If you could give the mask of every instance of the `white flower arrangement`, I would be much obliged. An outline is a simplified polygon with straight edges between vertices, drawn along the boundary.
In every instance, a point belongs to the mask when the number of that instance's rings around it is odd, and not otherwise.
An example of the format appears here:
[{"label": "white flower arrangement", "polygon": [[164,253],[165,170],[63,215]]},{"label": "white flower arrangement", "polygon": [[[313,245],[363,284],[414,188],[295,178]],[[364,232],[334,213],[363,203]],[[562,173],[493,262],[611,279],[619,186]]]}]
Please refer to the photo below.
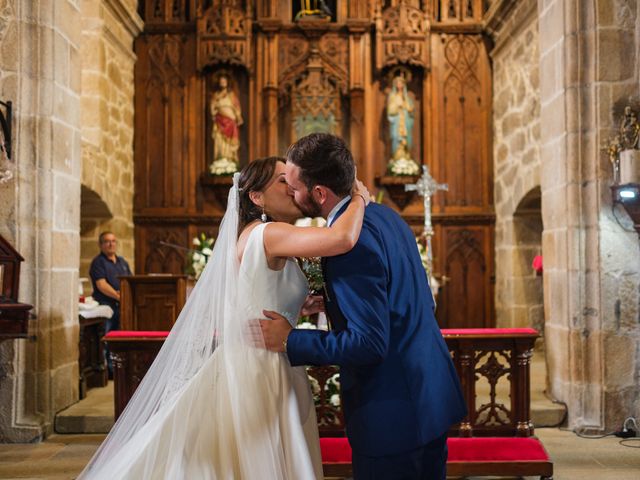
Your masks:
[{"label": "white flower arrangement", "polygon": [[238,165],[235,161],[225,158],[221,158],[212,162],[209,168],[210,174],[218,176],[223,176],[232,175],[238,171]]},{"label": "white flower arrangement", "polygon": [[330,402],[333,406],[338,407],[341,405],[341,401],[339,393],[340,383],[339,378],[340,380],[340,374],[336,373],[328,380],[327,384],[327,388],[330,394],[331,394],[330,398]]},{"label": "white flower arrangement", "polygon": [[414,176],[420,174],[420,166],[413,160],[409,158],[403,157],[398,159],[391,161],[388,166],[388,171],[391,175],[396,176]]},{"label": "white flower arrangement", "polygon": [[310,218],[312,217],[304,217],[299,219],[295,223],[295,227],[326,227],[326,220],[321,217]]},{"label": "white flower arrangement", "polygon": [[419,253],[423,267],[425,270],[433,296],[435,297],[437,294],[440,286],[439,282],[429,269],[429,265],[428,254],[426,246],[421,242],[421,237],[416,237],[416,241]]},{"label": "white flower arrangement", "polygon": [[430,272],[429,273],[428,255],[427,250],[425,246],[421,241],[420,237],[416,237],[416,241],[423,267],[429,276]]},{"label": "white flower arrangement", "polygon": [[311,322],[307,321],[299,322],[296,328],[303,329],[316,330],[317,328],[317,326]]},{"label": "white flower arrangement", "polygon": [[[334,407],[340,407],[341,403],[340,393],[339,395],[340,383],[339,378],[341,374],[336,373],[326,381],[323,387],[319,384],[317,379],[310,375],[308,375],[309,380],[315,404],[319,406],[320,400],[320,396],[323,388],[330,404]],[[334,417],[334,421],[337,423],[338,419]]]},{"label": "white flower arrangement", "polygon": [[212,253],[212,250],[215,240],[214,238],[206,237],[205,233],[200,233],[200,235],[193,238],[192,243],[194,248],[189,253],[188,257],[187,274],[192,275],[197,280],[200,276],[208,260]]}]

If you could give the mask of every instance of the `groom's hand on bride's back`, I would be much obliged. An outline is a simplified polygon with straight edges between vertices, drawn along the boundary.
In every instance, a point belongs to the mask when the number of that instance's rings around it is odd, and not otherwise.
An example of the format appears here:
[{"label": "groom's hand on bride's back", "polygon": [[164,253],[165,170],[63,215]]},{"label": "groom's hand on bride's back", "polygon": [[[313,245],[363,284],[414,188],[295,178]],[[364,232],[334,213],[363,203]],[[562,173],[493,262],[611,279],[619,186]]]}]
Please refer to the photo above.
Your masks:
[{"label": "groom's hand on bride's back", "polygon": [[278,352],[286,352],[286,341],[292,328],[288,320],[283,316],[276,312],[264,310],[263,313],[267,319],[260,320],[260,324],[265,348],[271,351]]}]

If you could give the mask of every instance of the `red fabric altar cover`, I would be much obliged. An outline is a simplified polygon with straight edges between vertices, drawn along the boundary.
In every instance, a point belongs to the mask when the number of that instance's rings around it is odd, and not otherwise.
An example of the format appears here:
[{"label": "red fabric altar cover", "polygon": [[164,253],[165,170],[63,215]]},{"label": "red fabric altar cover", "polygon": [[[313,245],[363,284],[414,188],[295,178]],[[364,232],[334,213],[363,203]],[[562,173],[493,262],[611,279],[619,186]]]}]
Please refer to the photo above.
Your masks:
[{"label": "red fabric altar cover", "polygon": [[170,331],[138,331],[118,330],[114,330],[105,335],[104,339],[117,338],[166,338]]}]

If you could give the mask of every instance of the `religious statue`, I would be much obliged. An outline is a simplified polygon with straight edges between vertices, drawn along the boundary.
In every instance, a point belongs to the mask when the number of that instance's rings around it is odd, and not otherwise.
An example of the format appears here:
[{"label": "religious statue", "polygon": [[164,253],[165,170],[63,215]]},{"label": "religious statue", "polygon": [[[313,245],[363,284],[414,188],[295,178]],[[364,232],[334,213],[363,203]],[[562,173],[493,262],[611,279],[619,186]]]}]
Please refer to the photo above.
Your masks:
[{"label": "religious statue", "polygon": [[214,175],[229,175],[234,173],[238,170],[239,160],[238,154],[239,146],[239,127],[243,124],[243,120],[240,103],[237,96],[229,87],[229,78],[222,74],[218,79],[218,89],[213,93],[210,103],[210,110],[213,122],[212,134],[214,150],[213,161],[210,166],[210,173]]},{"label": "religious statue", "polygon": [[620,138],[623,149],[634,149],[638,148],[638,144],[640,129],[640,125],[637,118],[636,113],[632,110],[630,106],[626,106],[624,110],[624,117],[621,122],[620,127]]},{"label": "religious statue", "polygon": [[388,93],[386,105],[387,113],[387,118],[389,122],[389,135],[391,143],[391,161],[389,165],[389,170],[392,175],[416,175],[420,172],[418,164],[411,158],[411,150],[413,142],[412,136],[414,120],[414,102],[408,92],[405,77],[399,74],[393,78],[391,91]]},{"label": "religious statue", "polygon": [[324,0],[300,0],[301,7],[299,12],[295,15],[295,22],[302,18],[308,17],[325,18],[331,18],[332,14],[330,9]]}]

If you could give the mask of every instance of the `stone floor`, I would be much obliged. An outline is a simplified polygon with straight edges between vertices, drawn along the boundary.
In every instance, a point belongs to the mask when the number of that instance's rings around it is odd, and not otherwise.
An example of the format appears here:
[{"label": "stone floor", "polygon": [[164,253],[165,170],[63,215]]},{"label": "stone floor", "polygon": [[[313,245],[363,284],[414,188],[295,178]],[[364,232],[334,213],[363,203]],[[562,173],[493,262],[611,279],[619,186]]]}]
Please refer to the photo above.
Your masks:
[{"label": "stone floor", "polygon": [[[536,433],[547,449],[554,463],[554,480],[638,480],[640,476],[640,450],[620,445],[619,439],[612,437],[601,439],[582,439],[572,433],[555,428],[539,428]],[[104,437],[103,434],[56,434],[39,444],[0,445],[0,479],[43,479],[52,480],[73,479],[83,468]],[[640,447],[640,439],[632,442],[636,447]]]}]

